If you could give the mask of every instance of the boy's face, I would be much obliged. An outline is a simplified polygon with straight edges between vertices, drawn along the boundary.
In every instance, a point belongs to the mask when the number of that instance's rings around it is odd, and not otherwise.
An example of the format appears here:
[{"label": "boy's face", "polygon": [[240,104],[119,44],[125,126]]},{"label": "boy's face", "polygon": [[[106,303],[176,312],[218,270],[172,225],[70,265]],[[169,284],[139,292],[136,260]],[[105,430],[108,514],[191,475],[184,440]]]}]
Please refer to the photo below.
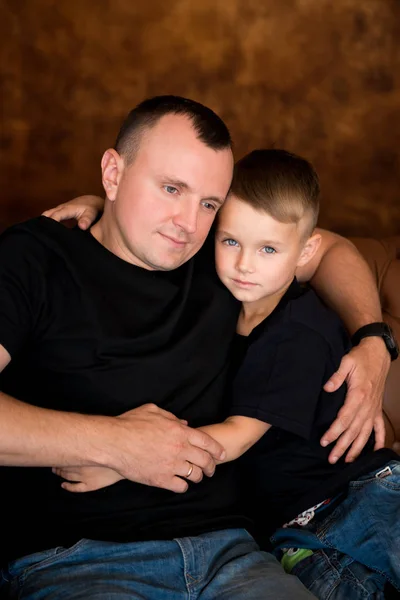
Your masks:
[{"label": "boy's face", "polygon": [[219,214],[215,244],[216,266],[219,277],[223,283],[237,299],[243,302],[256,302],[267,297],[282,295],[293,279],[297,266],[305,263],[301,261],[308,240],[304,239],[302,223],[282,223],[263,212],[259,211],[230,194]]}]

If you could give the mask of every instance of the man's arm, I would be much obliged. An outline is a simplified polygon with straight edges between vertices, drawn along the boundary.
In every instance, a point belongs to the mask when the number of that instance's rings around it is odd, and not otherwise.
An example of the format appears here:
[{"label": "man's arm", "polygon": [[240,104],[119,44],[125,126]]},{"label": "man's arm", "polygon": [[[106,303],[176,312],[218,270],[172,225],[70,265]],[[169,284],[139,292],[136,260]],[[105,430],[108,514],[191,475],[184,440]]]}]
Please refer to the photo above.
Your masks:
[{"label": "man's arm", "polygon": [[[190,428],[170,413],[151,404],[141,406],[117,417],[92,416],[45,409],[21,402],[0,392],[0,465],[8,466],[60,467],[74,465],[106,466],[116,471],[126,478],[141,483],[167,489],[176,492],[185,492],[189,484],[181,478],[187,473],[189,463],[195,465],[196,469],[191,481],[200,481],[203,473],[210,477],[214,472],[215,461],[224,457],[224,452],[221,446],[206,433]],[[0,345],[0,372],[6,367],[12,358],[4,347]]]},{"label": "man's arm", "polygon": [[[356,458],[368,440],[371,430],[375,429],[376,449],[383,446],[385,433],[382,412],[383,391],[391,359],[381,338],[366,338],[344,358],[338,370],[325,385],[326,391],[335,391],[347,378],[348,394],[345,404],[338,414],[337,418],[321,440],[324,446],[338,439],[337,443],[330,454],[330,461],[335,462],[352,445],[345,459],[350,462]],[[341,236],[325,230],[319,230],[322,236],[322,243],[319,251],[312,261],[298,272],[299,281],[309,281],[323,300],[339,314],[351,335],[363,325],[382,320],[381,308],[377,287],[370,269],[353,244]]]}]

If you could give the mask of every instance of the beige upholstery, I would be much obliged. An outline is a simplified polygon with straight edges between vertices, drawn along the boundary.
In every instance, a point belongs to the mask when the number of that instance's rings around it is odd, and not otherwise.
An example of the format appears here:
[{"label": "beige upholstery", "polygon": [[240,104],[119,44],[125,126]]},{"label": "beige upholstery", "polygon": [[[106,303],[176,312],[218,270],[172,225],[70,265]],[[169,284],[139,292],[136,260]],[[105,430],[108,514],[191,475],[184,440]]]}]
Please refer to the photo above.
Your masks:
[{"label": "beige upholstery", "polygon": [[[376,278],[380,295],[384,320],[393,328],[396,338],[400,344],[400,236],[376,240],[371,238],[350,238],[368,262]],[[386,445],[400,451],[400,356],[391,366],[387,382],[384,400],[384,409],[387,434]]]}]

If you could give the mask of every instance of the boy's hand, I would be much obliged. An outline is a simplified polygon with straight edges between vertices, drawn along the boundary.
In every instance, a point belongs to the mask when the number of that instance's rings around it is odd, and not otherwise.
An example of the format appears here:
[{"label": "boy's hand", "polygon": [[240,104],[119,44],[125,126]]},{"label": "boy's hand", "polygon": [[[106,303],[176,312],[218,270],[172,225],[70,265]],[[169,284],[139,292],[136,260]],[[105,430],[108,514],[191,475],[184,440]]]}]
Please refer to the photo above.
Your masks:
[{"label": "boy's hand", "polygon": [[98,196],[88,195],[84,195],[76,198],[68,202],[59,205],[42,213],[45,216],[60,222],[67,220],[73,219],[77,221],[79,227],[84,230],[88,229],[95,220],[99,212],[103,211],[104,205],[104,200]]},{"label": "boy's hand", "polygon": [[390,357],[382,339],[374,337],[369,337],[364,339],[343,358],[338,370],[325,385],[324,389],[329,392],[336,391],[346,379],[348,386],[348,390],[344,406],[339,411],[336,419],[321,440],[321,445],[325,446],[339,439],[329,456],[329,461],[334,464],[344,453],[350,447],[346,457],[346,462],[351,462],[358,456],[368,440],[373,428],[375,432],[375,450],[383,447],[385,440],[385,429],[382,412],[383,393],[386,379],[390,365]]},{"label": "boy's hand", "polygon": [[71,492],[85,492],[94,491],[111,485],[123,479],[123,476],[111,469],[106,467],[71,467],[59,468],[57,467],[52,469],[53,473],[66,480],[61,485],[62,488]]}]

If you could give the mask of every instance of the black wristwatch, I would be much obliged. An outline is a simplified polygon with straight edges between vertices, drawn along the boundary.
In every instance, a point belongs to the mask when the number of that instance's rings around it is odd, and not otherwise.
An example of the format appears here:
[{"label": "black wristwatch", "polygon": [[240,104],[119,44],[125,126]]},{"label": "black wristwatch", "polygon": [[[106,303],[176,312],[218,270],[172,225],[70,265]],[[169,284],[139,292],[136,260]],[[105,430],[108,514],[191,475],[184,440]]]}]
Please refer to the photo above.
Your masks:
[{"label": "black wristwatch", "polygon": [[391,357],[392,362],[399,356],[399,348],[391,327],[387,323],[381,322],[376,322],[364,326],[357,330],[351,339],[353,346],[357,346],[364,337],[377,336],[382,338]]}]

